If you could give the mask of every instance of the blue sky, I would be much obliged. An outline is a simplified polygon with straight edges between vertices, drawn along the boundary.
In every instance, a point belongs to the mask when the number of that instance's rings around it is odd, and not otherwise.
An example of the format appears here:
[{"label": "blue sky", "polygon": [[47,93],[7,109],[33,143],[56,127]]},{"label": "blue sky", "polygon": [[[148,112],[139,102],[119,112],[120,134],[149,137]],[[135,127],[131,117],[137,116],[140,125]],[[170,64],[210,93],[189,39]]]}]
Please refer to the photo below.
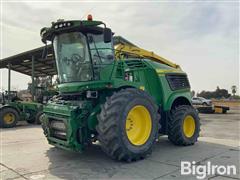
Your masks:
[{"label": "blue sky", "polygon": [[[227,2],[195,1],[183,2],[179,1],[169,2],[146,2],[122,3],[118,2],[112,3],[86,2],[78,3],[54,2],[42,3],[31,1],[33,2],[4,2],[2,16],[3,20],[1,24],[3,37],[2,42],[2,58],[7,57],[42,45],[39,34],[40,29],[45,26],[49,26],[51,22],[60,19],[81,19],[86,17],[88,13],[92,14],[94,19],[101,20],[105,22],[118,35],[122,35],[139,46],[152,51],[164,57],[173,61],[181,66],[183,70],[187,72],[193,89],[198,92],[202,90],[214,90],[218,86],[230,90],[231,86],[236,84],[239,88],[239,6],[238,2]],[[12,87],[18,89],[22,89],[26,88],[30,78],[24,75],[17,73],[13,73],[12,80]],[[7,88],[7,70],[2,70],[2,79],[1,88]]]}]

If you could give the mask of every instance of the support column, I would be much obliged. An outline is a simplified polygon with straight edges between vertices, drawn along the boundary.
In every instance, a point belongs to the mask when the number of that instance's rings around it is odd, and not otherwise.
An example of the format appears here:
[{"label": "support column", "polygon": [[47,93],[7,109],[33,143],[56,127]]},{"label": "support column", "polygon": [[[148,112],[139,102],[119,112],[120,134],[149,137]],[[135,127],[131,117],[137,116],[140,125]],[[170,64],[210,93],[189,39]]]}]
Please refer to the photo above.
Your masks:
[{"label": "support column", "polygon": [[32,97],[32,101],[35,101],[35,59],[33,55],[32,57],[32,75],[31,73],[32,83],[31,91]]},{"label": "support column", "polygon": [[8,63],[8,96],[7,95],[8,99],[7,101],[10,102],[10,98],[9,97],[10,97],[11,85],[11,65],[12,64]]}]

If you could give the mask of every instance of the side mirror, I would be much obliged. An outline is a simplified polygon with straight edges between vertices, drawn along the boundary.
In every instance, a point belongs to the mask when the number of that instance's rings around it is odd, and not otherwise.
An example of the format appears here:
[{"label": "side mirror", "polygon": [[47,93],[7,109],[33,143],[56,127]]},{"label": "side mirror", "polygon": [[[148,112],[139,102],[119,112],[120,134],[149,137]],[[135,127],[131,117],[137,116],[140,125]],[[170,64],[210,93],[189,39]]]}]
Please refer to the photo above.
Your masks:
[{"label": "side mirror", "polygon": [[111,42],[112,38],[112,32],[110,28],[104,28],[104,42],[107,43]]},{"label": "side mirror", "polygon": [[46,37],[47,28],[45,27],[41,29],[40,32],[41,39],[44,44],[46,44],[46,40],[47,42]]}]

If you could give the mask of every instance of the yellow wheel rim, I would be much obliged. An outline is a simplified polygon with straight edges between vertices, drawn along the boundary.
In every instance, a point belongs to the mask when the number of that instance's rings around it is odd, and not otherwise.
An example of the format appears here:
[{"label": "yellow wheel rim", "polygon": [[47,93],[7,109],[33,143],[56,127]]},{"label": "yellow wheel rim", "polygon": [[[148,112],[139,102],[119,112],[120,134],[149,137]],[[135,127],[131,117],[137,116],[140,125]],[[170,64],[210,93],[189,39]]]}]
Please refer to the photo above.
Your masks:
[{"label": "yellow wheel rim", "polygon": [[6,124],[10,124],[14,122],[15,120],[15,115],[12,113],[6,113],[3,118],[3,119]]},{"label": "yellow wheel rim", "polygon": [[183,131],[185,136],[189,138],[193,136],[195,131],[195,122],[194,118],[190,115],[187,115],[184,120],[183,123]]},{"label": "yellow wheel rim", "polygon": [[152,124],[151,117],[149,111],[145,107],[141,105],[138,105],[134,107],[129,111],[126,121],[126,123],[125,127],[127,136],[130,142],[134,145],[139,146],[145,144],[148,139],[151,133],[152,128]]}]

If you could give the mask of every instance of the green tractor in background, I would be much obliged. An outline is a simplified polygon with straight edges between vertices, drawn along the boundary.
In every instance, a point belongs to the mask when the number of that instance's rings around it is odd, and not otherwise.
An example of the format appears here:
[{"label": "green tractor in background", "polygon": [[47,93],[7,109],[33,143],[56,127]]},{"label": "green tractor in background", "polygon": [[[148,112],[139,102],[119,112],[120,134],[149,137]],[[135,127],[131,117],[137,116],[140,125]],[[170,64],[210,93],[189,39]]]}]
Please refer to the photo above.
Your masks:
[{"label": "green tractor in background", "polygon": [[40,124],[40,118],[43,113],[43,106],[41,103],[22,101],[17,95],[17,91],[9,91],[11,92],[6,91],[5,93],[2,93],[1,97],[0,116],[0,127],[5,128],[10,128],[15,127],[18,121],[25,120],[29,123],[33,123]]},{"label": "green tractor in background", "polygon": [[55,95],[57,95],[57,93],[56,89],[52,88],[48,88],[41,86],[37,86],[35,87],[36,91],[36,95],[35,93],[36,100],[32,101],[24,101],[18,97],[18,92],[16,91],[5,91],[7,92],[1,94],[0,103],[0,127],[3,128],[10,128],[15,127],[18,121],[26,121],[31,124],[41,124],[40,119],[43,114],[43,105],[51,98]]},{"label": "green tractor in background", "polygon": [[[61,20],[53,23],[51,27],[41,29],[41,35],[43,43],[52,42],[55,54],[59,80],[60,84],[58,85],[59,95],[55,98],[49,101],[44,108],[44,114],[42,118],[42,125],[44,133],[49,143],[59,148],[81,152],[86,149],[88,145],[98,140],[103,151],[112,158],[123,161],[134,161],[145,158],[150,153],[155,142],[159,135],[167,135],[170,141],[176,145],[193,145],[198,139],[200,128],[200,124],[198,114],[191,104],[191,100],[190,85],[186,74],[176,65],[165,59],[143,50],[126,40],[125,42],[128,47],[124,49],[115,47],[117,43],[117,38],[113,37],[112,31],[101,21],[93,21],[90,15],[87,20],[77,21],[65,21]],[[131,52],[132,46],[139,51],[137,53]]]}]

